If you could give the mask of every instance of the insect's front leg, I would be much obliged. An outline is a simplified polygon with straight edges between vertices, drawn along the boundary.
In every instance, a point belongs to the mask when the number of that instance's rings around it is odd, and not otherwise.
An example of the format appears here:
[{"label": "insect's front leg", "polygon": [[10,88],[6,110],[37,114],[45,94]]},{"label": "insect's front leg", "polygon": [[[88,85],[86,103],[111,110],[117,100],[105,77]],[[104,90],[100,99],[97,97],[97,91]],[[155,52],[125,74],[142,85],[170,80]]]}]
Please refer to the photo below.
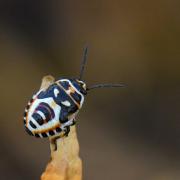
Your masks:
[{"label": "insect's front leg", "polygon": [[70,126],[74,125],[75,123],[75,119],[72,119],[63,124],[62,125],[61,127],[64,132],[64,135],[62,136],[68,136],[68,135],[70,131]]},{"label": "insect's front leg", "polygon": [[69,126],[72,126],[76,124],[76,122],[75,117],[72,121],[72,124]]}]

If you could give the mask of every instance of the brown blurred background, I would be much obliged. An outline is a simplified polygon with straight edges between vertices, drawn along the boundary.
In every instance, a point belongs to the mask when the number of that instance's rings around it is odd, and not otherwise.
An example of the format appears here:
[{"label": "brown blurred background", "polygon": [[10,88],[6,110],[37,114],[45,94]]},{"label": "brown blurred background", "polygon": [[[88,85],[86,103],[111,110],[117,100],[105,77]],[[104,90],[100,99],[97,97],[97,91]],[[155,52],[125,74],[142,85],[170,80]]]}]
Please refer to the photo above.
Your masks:
[{"label": "brown blurred background", "polygon": [[89,85],[99,82],[125,82],[129,87],[120,89],[103,89],[90,92],[86,99],[84,106],[78,116],[78,133],[84,170],[84,180],[107,180],[111,179],[124,180],[180,180],[180,174],[180,61],[180,55],[179,51],[180,45],[180,0],[155,0],[147,1],[139,0],[135,1],[131,0],[124,1],[112,0],[97,1],[93,0],[89,1],[78,0],[74,1],[58,1],[38,0],[34,1],[14,0],[0,0],[0,100],[0,124],[1,128],[0,135],[1,144],[0,153],[0,180],[34,180],[39,178],[50,158],[49,145],[48,140],[37,139],[27,135],[23,129],[22,116],[25,105],[33,93],[37,91],[44,75],[51,74],[57,78],[78,76],[83,47],[85,43],[89,44],[88,62],[84,78]]}]

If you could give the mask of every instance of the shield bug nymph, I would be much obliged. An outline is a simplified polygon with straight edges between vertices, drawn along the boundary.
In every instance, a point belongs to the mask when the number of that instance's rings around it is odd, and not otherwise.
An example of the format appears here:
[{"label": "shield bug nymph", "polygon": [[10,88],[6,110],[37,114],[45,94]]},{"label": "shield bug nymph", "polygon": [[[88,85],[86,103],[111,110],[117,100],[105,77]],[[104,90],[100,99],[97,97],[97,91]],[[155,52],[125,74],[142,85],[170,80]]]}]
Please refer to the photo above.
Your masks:
[{"label": "shield bug nymph", "polygon": [[27,133],[36,137],[44,138],[49,137],[55,144],[55,149],[57,148],[56,143],[56,139],[62,137],[67,136],[70,131],[70,126],[75,125],[76,121],[75,118],[82,106],[84,101],[84,98],[88,91],[98,88],[111,87],[124,87],[124,84],[99,84],[93,85],[89,87],[82,79],[85,67],[87,60],[87,53],[88,49],[85,47],[80,72],[79,78],[62,78],[58,79],[53,83],[46,88],[40,89],[31,99],[25,109],[24,116],[24,125]]}]

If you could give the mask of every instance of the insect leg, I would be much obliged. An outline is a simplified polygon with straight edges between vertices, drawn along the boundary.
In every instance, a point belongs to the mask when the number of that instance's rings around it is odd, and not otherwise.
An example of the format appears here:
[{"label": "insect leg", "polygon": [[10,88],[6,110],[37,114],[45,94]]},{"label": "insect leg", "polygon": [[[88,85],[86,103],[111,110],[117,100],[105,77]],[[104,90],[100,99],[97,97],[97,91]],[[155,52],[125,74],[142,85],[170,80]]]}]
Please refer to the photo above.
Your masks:
[{"label": "insect leg", "polygon": [[64,132],[65,132],[64,135],[65,136],[67,137],[70,131],[70,127],[68,126],[66,126]]},{"label": "insect leg", "polygon": [[61,136],[57,136],[55,137],[54,137],[50,139],[50,143],[53,145],[54,149],[52,150],[56,151],[57,149],[57,139],[61,138],[59,137]]},{"label": "insect leg", "polygon": [[70,126],[72,126],[76,124],[76,120],[74,119],[73,118],[72,123]]}]

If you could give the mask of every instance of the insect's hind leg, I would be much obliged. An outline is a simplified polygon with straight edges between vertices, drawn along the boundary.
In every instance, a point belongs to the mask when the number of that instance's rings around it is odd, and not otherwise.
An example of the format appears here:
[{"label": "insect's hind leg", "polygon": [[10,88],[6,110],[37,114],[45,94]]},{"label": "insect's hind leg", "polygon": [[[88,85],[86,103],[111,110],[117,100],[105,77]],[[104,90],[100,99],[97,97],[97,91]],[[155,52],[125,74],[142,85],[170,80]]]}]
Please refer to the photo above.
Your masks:
[{"label": "insect's hind leg", "polygon": [[61,136],[55,136],[57,137],[50,138],[50,141],[51,147],[53,150],[54,151],[58,150],[57,149],[57,139],[61,138],[59,137]]},{"label": "insect's hind leg", "polygon": [[56,151],[57,149],[57,141],[58,139],[66,136],[67,137],[70,131],[70,127],[69,126],[65,126],[67,127],[64,127],[64,132],[58,136],[52,137],[50,139],[51,149],[52,147],[53,151]]}]

